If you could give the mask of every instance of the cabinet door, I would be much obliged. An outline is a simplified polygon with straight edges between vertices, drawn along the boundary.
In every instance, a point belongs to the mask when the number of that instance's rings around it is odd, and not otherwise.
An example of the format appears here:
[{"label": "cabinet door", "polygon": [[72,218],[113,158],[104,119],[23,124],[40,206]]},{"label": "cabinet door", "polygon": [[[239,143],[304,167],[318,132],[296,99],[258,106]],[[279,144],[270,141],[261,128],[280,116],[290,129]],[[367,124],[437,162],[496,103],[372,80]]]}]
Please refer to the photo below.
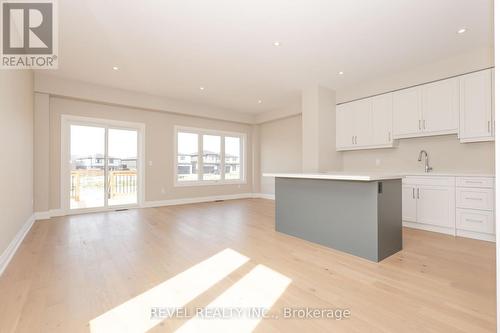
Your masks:
[{"label": "cabinet door", "polygon": [[372,125],[372,99],[364,99],[351,103],[353,104],[355,119],[354,118],[355,133],[355,147],[372,145],[373,130]]},{"label": "cabinet door", "polygon": [[417,207],[416,194],[416,190],[415,186],[409,185],[402,185],[402,218],[404,221],[415,222],[417,221]]},{"label": "cabinet door", "polygon": [[393,142],[392,124],[393,126],[393,105],[392,94],[385,94],[372,98],[372,110],[373,130],[373,134],[372,145],[387,145]]},{"label": "cabinet door", "polygon": [[459,78],[452,78],[428,84],[422,86],[422,121],[421,125],[423,133],[436,134],[443,134],[458,133],[459,103]]},{"label": "cabinet door", "polygon": [[417,189],[417,210],[418,222],[442,227],[455,228],[455,192],[453,188],[436,186],[419,186]]},{"label": "cabinet door", "polygon": [[492,70],[485,70],[465,75],[460,77],[460,131],[459,135],[462,142],[467,142],[493,140],[493,132],[492,87]]},{"label": "cabinet door", "polygon": [[337,149],[348,148],[354,146],[354,133],[355,129],[354,124],[355,119],[354,114],[354,108],[352,107],[352,103],[345,103],[347,104],[338,105],[336,108],[336,145]]},{"label": "cabinet door", "polygon": [[421,128],[421,87],[415,87],[395,92],[393,94],[393,104],[394,134],[395,138],[404,137],[409,137],[420,134]]}]

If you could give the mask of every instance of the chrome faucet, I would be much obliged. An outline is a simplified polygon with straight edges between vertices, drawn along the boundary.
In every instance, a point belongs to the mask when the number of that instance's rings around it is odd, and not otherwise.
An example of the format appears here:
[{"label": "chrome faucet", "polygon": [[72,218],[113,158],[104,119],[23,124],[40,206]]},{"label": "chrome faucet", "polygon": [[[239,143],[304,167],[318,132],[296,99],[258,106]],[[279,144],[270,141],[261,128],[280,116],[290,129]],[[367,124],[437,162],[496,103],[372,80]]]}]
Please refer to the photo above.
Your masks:
[{"label": "chrome faucet", "polygon": [[425,168],[424,166],[425,173],[427,173],[431,171],[432,169],[433,168],[429,166],[428,155],[428,154],[425,150],[421,150],[419,154],[418,160],[419,162],[422,161],[422,155],[425,154]]}]

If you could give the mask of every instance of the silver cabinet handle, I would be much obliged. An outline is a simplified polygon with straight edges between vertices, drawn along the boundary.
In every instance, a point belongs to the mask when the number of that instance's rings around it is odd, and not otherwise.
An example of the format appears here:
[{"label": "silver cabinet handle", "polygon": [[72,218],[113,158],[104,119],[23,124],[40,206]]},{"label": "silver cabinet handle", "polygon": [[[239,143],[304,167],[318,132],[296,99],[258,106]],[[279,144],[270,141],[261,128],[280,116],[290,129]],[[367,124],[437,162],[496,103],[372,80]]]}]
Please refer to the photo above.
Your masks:
[{"label": "silver cabinet handle", "polygon": [[418,187],[417,190],[417,199],[420,199],[420,192]]},{"label": "silver cabinet handle", "polygon": [[426,120],[425,119],[422,121],[423,125],[423,129],[426,129]]},{"label": "silver cabinet handle", "polygon": [[412,188],[413,198],[414,200],[415,198],[415,188]]},{"label": "silver cabinet handle", "polygon": [[491,133],[491,121],[488,121],[488,133]]},{"label": "silver cabinet handle", "polygon": [[391,139],[391,132],[388,132],[388,140],[390,143]]},{"label": "silver cabinet handle", "polygon": [[466,221],[469,222],[478,223],[482,223],[483,221],[481,220],[466,218]]},{"label": "silver cabinet handle", "polygon": [[480,201],[484,200],[482,198],[472,197],[467,197],[464,199],[469,200]]},{"label": "silver cabinet handle", "polygon": [[355,136],[355,143],[358,144],[357,140],[357,136]]},{"label": "silver cabinet handle", "polygon": [[421,127],[421,120],[419,120],[419,130],[423,129]]}]

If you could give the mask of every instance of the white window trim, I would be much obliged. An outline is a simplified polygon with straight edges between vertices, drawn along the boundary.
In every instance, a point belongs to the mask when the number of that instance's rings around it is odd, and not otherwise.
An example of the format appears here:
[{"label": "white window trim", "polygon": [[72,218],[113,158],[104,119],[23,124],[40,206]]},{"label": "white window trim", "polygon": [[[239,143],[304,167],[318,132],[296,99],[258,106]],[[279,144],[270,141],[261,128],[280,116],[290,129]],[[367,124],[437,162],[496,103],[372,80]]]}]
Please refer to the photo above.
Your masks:
[{"label": "white window trim", "polygon": [[[174,128],[174,166],[173,171],[174,187],[208,186],[219,185],[239,185],[247,183],[246,176],[246,150],[247,136],[245,133],[237,132],[232,132],[200,128],[180,126],[175,125]],[[177,140],[179,132],[184,132],[198,134],[198,175],[203,175],[203,152],[199,150],[203,148],[203,135],[215,135],[221,137],[221,180],[201,180],[199,179],[195,181],[178,181],[177,173],[178,163],[178,147]],[[240,137],[240,179],[234,180],[227,180],[223,179],[225,175],[225,142],[224,137]]]}]

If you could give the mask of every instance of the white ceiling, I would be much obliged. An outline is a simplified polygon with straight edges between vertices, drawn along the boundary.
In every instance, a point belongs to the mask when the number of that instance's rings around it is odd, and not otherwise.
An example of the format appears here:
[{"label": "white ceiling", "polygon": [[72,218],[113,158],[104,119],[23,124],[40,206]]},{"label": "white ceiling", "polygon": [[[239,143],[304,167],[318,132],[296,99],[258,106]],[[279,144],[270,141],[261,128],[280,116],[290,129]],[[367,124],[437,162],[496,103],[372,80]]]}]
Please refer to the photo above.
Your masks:
[{"label": "white ceiling", "polygon": [[[50,73],[61,77],[232,109],[243,112],[262,112],[284,107],[300,97],[300,90],[307,85],[318,84],[335,89],[355,84],[361,81],[448,57],[482,47],[491,47],[493,42],[493,0],[234,0],[180,0],[176,1],[144,0],[68,0],[59,2],[59,70]],[[469,29],[461,36],[455,32],[462,27]],[[282,43],[278,48],[272,44],[276,41]],[[112,66],[119,66],[120,71],[113,71]],[[339,70],[346,73],[342,76],[338,75]]]}]

